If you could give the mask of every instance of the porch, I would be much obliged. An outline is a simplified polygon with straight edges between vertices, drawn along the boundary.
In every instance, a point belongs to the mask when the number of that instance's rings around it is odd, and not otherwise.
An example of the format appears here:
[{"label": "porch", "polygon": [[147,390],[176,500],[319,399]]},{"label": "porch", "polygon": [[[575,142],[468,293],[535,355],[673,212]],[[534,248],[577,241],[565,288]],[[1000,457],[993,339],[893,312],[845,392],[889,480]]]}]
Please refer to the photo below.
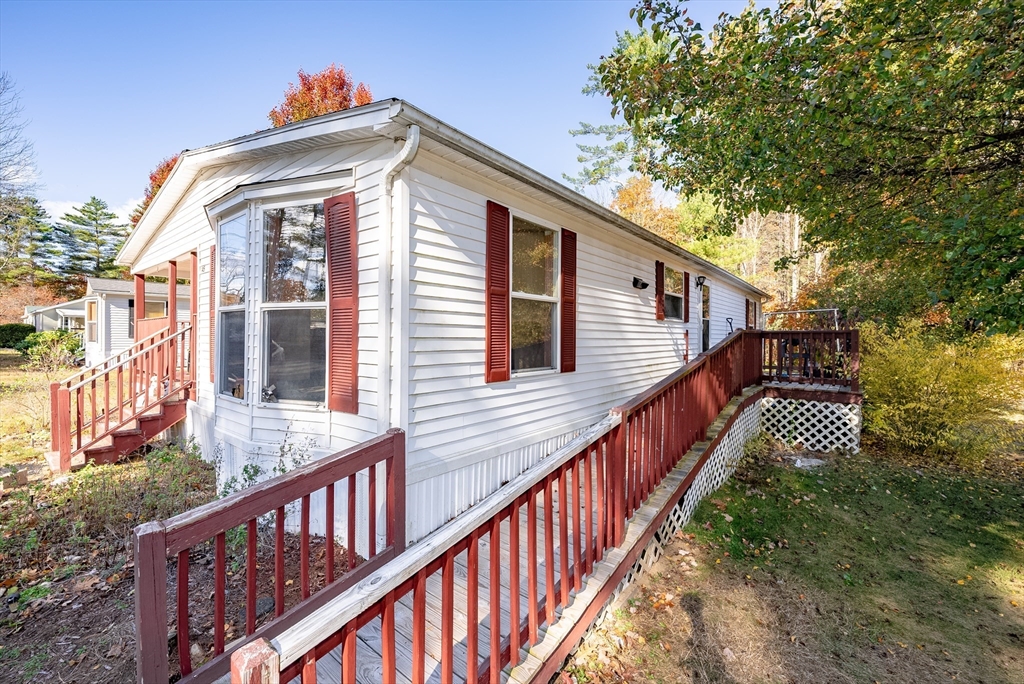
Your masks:
[{"label": "porch", "polygon": [[[174,668],[184,681],[421,682],[543,681],[554,673],[612,596],[660,552],[660,541],[684,523],[698,501],[728,478],[747,438],[762,428],[761,405],[766,398],[800,401],[809,386],[815,402],[859,407],[857,331],[785,331],[806,351],[808,363],[780,364],[776,334],[743,329],[627,403],[459,517],[408,549],[404,541],[404,436],[399,430],[167,521],[138,527],[135,540],[137,659],[139,681],[165,683]],[[227,536],[244,529],[244,540],[245,606],[244,634],[232,640],[227,631],[224,576],[228,573]],[[213,563],[213,624],[193,625],[191,605],[210,590],[188,580],[196,563]],[[258,577],[269,572],[273,587],[273,616],[258,620]],[[273,569],[257,563],[261,531],[273,532]],[[298,533],[300,556],[296,565],[285,560],[286,530]],[[169,613],[177,626],[173,661],[166,658]],[[348,562],[343,574],[335,572],[339,544]],[[315,540],[309,528],[319,518],[327,533]],[[285,587],[297,583],[300,594],[287,605]],[[168,570],[174,572],[176,591],[167,592]],[[209,628],[212,644],[198,646]],[[367,529],[357,528],[356,518],[368,521]]]},{"label": "porch", "polygon": [[[134,340],[129,347],[50,385],[51,445],[46,457],[53,472],[67,472],[91,461],[99,464],[110,463],[138,448],[164,431],[184,420],[186,401],[194,396],[193,351],[196,347],[195,328],[198,299],[197,285],[198,271],[196,253],[191,253],[169,261],[158,267],[134,275],[134,299],[129,301],[130,321],[128,326]],[[168,284],[164,316],[148,316],[146,279],[149,275],[164,278]],[[188,321],[178,321],[178,279],[187,279],[190,287]],[[84,326],[87,337],[91,326],[95,336],[96,315],[93,301],[91,322],[87,307]]]}]

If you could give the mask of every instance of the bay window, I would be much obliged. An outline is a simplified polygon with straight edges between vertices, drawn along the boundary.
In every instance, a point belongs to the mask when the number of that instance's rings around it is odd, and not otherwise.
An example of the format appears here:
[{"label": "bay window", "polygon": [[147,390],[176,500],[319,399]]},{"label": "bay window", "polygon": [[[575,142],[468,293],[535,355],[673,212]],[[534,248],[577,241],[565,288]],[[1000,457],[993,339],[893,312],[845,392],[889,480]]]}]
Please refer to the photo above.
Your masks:
[{"label": "bay window", "polygon": [[511,262],[511,368],[513,372],[519,371],[555,368],[555,335],[558,298],[556,292],[558,236],[556,231],[514,215],[512,219]]}]

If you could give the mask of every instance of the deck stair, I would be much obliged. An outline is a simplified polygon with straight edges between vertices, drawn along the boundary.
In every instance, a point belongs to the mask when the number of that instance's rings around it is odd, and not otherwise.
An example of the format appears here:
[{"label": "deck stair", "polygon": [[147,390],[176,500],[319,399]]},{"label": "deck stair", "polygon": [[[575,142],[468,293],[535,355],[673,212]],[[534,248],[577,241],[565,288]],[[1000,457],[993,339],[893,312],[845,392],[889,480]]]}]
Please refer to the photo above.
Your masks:
[{"label": "deck stair", "polygon": [[83,467],[88,463],[109,464],[132,452],[184,419],[194,383],[190,351],[193,347],[192,326],[182,324],[176,331],[165,329],[133,344],[130,348],[95,365],[81,370],[60,382],[51,383],[51,450],[45,455],[53,472],[64,472]]}]

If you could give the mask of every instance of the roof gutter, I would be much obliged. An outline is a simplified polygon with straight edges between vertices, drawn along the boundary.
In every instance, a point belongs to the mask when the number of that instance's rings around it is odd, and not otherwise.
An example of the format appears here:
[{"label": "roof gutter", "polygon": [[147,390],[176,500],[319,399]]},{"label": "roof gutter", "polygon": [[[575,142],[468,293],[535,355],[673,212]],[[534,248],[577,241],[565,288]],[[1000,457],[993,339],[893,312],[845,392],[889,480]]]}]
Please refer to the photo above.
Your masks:
[{"label": "roof gutter", "polygon": [[615,226],[619,229],[698,266],[705,271],[764,298],[770,295],[728,271],[699,257],[630,221],[616,213],[498,151],[427,114],[402,100],[393,118],[421,127],[423,136],[450,147],[481,163],[485,164],[537,189],[552,195]]}]

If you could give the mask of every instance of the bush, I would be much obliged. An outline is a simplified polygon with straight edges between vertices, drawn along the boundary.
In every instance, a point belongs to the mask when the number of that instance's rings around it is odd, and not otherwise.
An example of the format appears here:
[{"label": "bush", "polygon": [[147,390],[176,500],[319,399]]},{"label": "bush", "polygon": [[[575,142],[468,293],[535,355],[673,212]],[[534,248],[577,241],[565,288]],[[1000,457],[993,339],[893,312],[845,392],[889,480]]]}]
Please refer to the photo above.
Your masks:
[{"label": "bush", "polygon": [[30,358],[30,365],[43,371],[53,371],[63,367],[71,366],[81,354],[83,349],[81,336],[73,332],[64,330],[53,330],[55,331],[36,332],[29,335],[14,347]]},{"label": "bush", "polygon": [[15,348],[16,345],[35,332],[34,326],[29,324],[15,323],[0,324],[0,348]]},{"label": "bush", "polygon": [[1024,396],[1024,338],[1004,335],[979,336],[953,341],[928,333],[920,323],[912,323],[888,334],[870,323],[862,328],[863,350],[861,376],[865,397],[865,429],[900,451],[922,455],[929,458],[970,463],[1009,445],[1015,438],[1005,412],[1016,408]]}]

